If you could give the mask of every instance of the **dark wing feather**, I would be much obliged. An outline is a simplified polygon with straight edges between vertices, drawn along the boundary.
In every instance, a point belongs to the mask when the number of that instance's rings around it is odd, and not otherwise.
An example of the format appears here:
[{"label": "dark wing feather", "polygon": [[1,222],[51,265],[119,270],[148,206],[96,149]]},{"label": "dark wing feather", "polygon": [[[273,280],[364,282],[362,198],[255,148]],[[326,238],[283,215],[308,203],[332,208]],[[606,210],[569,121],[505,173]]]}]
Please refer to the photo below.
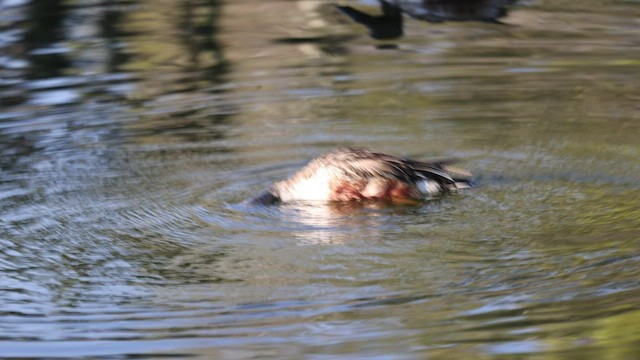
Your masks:
[{"label": "dark wing feather", "polygon": [[387,178],[397,178],[409,180],[416,178],[416,174],[402,159],[383,153],[375,152],[364,149],[352,149],[354,157],[350,163],[354,169],[362,173],[381,176]]},{"label": "dark wing feather", "polygon": [[325,161],[342,168],[348,174],[355,176],[363,176],[367,177],[374,176],[403,179],[409,181],[414,181],[421,178],[425,178],[434,180],[444,184],[454,184],[458,181],[467,181],[468,178],[463,171],[450,173],[447,169],[449,164],[456,160],[442,160],[431,162],[422,162],[409,159],[400,158],[384,153],[358,148],[347,148],[338,150],[327,155]]},{"label": "dark wing feather", "polygon": [[441,181],[445,183],[455,183],[455,181],[449,173],[445,171],[439,163],[427,163],[409,160],[409,165],[418,173],[428,178]]}]

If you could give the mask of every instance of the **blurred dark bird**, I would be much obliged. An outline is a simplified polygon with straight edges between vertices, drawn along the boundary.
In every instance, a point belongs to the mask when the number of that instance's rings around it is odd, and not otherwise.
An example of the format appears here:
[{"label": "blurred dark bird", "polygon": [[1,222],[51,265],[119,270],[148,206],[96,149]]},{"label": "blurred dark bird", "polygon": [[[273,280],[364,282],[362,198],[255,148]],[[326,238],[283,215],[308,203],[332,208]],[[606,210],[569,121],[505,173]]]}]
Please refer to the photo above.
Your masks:
[{"label": "blurred dark bird", "polygon": [[447,21],[479,21],[497,23],[498,19],[506,15],[508,11],[508,7],[516,2],[516,0],[379,0],[383,15],[373,16],[349,6],[336,6],[339,10],[355,21],[369,27],[371,38],[380,39],[393,39],[403,35],[403,13],[417,19],[435,23]]}]

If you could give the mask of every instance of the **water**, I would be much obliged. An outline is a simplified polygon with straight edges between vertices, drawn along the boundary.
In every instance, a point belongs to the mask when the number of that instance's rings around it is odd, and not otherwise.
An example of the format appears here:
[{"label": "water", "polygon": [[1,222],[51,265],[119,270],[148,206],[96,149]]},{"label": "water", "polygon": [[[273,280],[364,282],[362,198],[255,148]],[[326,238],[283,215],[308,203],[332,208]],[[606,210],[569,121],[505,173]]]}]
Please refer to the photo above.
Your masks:
[{"label": "water", "polygon": [[[127,357],[444,359],[457,358],[579,358],[634,359],[640,352],[640,164],[639,157],[640,5],[635,1],[528,1],[513,7],[500,25],[484,22],[449,22],[434,24],[405,17],[401,38],[371,40],[366,29],[325,1],[13,1],[0,2],[0,271],[0,357]],[[420,159],[455,157],[478,177],[478,187],[419,206],[360,206],[356,204],[252,206],[245,201],[317,155],[343,145],[358,145]],[[375,1],[340,3],[376,14]]]}]

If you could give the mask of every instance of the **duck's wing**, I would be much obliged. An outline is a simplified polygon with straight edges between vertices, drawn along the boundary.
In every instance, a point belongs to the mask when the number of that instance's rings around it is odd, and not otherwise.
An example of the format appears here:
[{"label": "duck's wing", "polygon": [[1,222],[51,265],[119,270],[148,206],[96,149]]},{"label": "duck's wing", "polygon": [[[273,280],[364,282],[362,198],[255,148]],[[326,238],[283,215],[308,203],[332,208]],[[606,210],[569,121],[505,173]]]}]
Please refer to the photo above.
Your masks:
[{"label": "duck's wing", "polygon": [[327,156],[327,161],[345,172],[345,174],[355,177],[378,177],[402,179],[410,179],[415,176],[415,172],[405,165],[401,159],[387,154],[359,148],[349,148],[345,149],[341,149]]},{"label": "duck's wing", "polygon": [[407,160],[407,164],[421,177],[422,177],[438,181],[447,184],[454,184],[456,181],[452,176],[445,168],[445,162],[422,162],[411,160]]},{"label": "duck's wing", "polygon": [[465,169],[450,165],[459,161],[455,159],[447,159],[445,160],[441,160],[430,162],[422,162],[409,160],[410,166],[418,172],[427,172],[431,173],[435,172],[439,174],[447,174],[444,177],[451,181],[467,181],[472,179],[473,175]]},{"label": "duck's wing", "polygon": [[467,188],[471,186],[473,175],[468,171],[464,169],[449,165],[456,160],[445,160],[434,162],[425,163],[410,160],[412,167],[419,173],[430,179],[438,181],[449,190],[454,190]]},{"label": "duck's wing", "polygon": [[446,184],[455,184],[456,180],[442,167],[449,161],[443,161],[431,163],[423,162],[400,158],[384,153],[376,152],[364,149],[348,149],[348,152],[342,152],[338,155],[340,158],[338,162],[347,173],[351,173],[357,176],[366,176],[364,177],[377,176],[395,179],[402,179],[408,181],[414,181],[420,179],[431,179]]}]

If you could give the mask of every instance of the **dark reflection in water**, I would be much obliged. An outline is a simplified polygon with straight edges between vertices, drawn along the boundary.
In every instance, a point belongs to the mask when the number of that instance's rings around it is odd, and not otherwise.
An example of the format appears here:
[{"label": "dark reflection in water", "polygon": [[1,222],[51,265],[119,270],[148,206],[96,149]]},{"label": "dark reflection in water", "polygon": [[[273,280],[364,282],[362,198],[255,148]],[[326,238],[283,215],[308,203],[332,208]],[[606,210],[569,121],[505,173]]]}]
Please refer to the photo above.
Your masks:
[{"label": "dark reflection in water", "polygon": [[[12,0],[0,4],[0,357],[72,357],[335,358],[634,358],[638,350],[639,294],[639,164],[637,4],[627,1],[525,2],[505,20],[518,26],[497,26],[481,22],[447,22],[434,26],[418,21],[404,21],[404,36],[382,52],[328,1],[172,1],[44,1]],[[312,158],[340,146],[366,146],[413,158],[459,158],[480,180],[476,189],[416,206],[360,203],[253,206],[246,202],[275,180],[285,178]],[[387,2],[386,14],[417,13],[432,1]],[[431,22],[458,10],[473,15],[474,10],[453,7],[432,10]],[[339,4],[364,11],[373,1],[345,0]],[[484,2],[490,14],[500,14],[498,2]]]},{"label": "dark reflection in water", "polygon": [[71,66],[71,62],[66,55],[67,50],[59,45],[65,38],[63,23],[68,12],[68,9],[63,0],[55,0],[51,1],[34,1],[29,3],[27,13],[28,24],[22,44],[24,50],[23,54],[30,65],[26,69],[26,79],[38,79],[56,77],[62,75],[65,69],[67,69]]},{"label": "dark reflection in water", "polygon": [[394,39],[403,35],[403,13],[407,14],[413,18],[434,23],[448,21],[472,21],[497,22],[499,18],[507,15],[508,6],[513,4],[516,0],[424,0],[420,1],[402,0],[389,1],[379,0],[382,15],[371,15],[350,6],[337,6],[341,11],[355,21],[368,27],[370,31],[370,36],[375,39]]}]

